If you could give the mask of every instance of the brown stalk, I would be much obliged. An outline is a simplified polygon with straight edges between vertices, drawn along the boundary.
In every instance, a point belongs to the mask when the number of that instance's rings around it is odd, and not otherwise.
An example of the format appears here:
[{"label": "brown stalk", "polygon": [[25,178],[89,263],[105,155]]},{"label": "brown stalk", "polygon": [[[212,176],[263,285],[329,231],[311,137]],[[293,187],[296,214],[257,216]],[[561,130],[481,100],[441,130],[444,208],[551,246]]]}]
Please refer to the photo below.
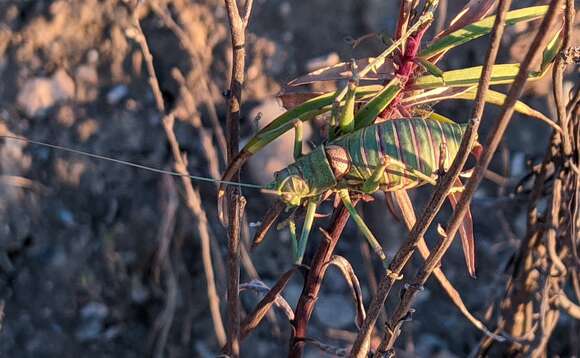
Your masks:
[{"label": "brown stalk", "polygon": [[[243,15],[241,15],[236,0],[225,0],[225,5],[229,21],[232,46],[232,69],[228,94],[226,122],[227,148],[227,159],[229,165],[239,152],[239,127],[242,98],[242,91],[245,74],[245,52],[246,32],[252,9],[253,0],[246,0]],[[244,202],[239,187],[229,186],[226,194],[230,204],[228,210],[228,278],[227,282],[228,316],[228,336],[226,352],[230,357],[238,357],[240,353],[240,306],[239,297],[240,263],[240,229]],[[231,180],[239,181],[239,172],[237,172]]]},{"label": "brown stalk", "polygon": [[[485,145],[483,154],[465,188],[454,212],[447,226],[446,234],[441,238],[436,247],[416,276],[414,281],[404,293],[394,313],[377,352],[386,352],[392,348],[400,331],[400,322],[408,315],[415,297],[433,272],[440,264],[442,258],[451,244],[461,224],[470,202],[487,169],[508,125],[514,110],[514,106],[521,93],[526,82],[530,65],[541,53],[542,49],[541,45],[548,36],[548,29],[555,23],[562,0],[552,1],[539,29],[524,59],[514,82],[509,91],[499,119],[495,125]],[[480,101],[476,102],[475,115],[479,106],[483,107],[484,104],[480,104],[481,98],[477,96]],[[479,122],[480,115],[472,119],[470,123]],[[499,4],[502,10],[507,9],[502,7],[507,2],[503,2]],[[482,92],[480,87],[477,94]],[[465,136],[462,145],[466,142]],[[454,163],[458,162],[457,157]],[[448,177],[449,173],[444,177]]]},{"label": "brown stalk", "polygon": [[491,78],[491,70],[496,58],[505,25],[505,17],[512,0],[501,0],[491,35],[491,39],[476,96],[474,107],[469,125],[462,140],[458,154],[449,170],[440,180],[432,196],[422,214],[411,231],[405,245],[400,248],[389,266],[389,271],[382,277],[378,291],[372,301],[367,313],[367,317],[364,322],[354,343],[350,357],[365,357],[367,353],[372,330],[382,306],[396,281],[400,279],[400,274],[413,254],[418,243],[423,237],[434,218],[441,208],[453,185],[468,158],[476,138],[479,125],[485,102],[484,98]]},{"label": "brown stalk", "polygon": [[206,214],[201,205],[201,199],[198,191],[195,190],[189,178],[189,173],[187,167],[186,158],[182,155],[181,150],[173,129],[174,121],[174,117],[173,113],[166,113],[166,107],[162,96],[158,79],[153,64],[153,58],[141,27],[138,13],[139,7],[136,7],[133,13],[134,24],[136,32],[135,39],[139,45],[143,53],[149,78],[149,82],[155,98],[157,110],[164,115],[163,122],[163,127],[175,161],[175,170],[182,175],[182,183],[185,189],[186,203],[196,221],[197,230],[199,234],[202,248],[202,258],[207,285],[207,290],[209,305],[216,338],[221,347],[226,343],[226,337],[219,306],[219,296],[216,288],[211,256],[210,235],[208,222]]},{"label": "brown stalk", "polygon": [[[492,337],[497,340],[502,340],[502,338],[494,334],[486,327],[484,323],[477,319],[469,310],[465,304],[459,292],[448,279],[444,272],[438,266],[434,272],[435,277],[449,298],[470,323],[483,332],[488,336]],[[394,193],[396,195],[406,226],[410,231],[416,222],[416,216],[410,199],[405,189]],[[430,254],[430,251],[423,237],[421,237],[417,245],[417,248],[423,260],[426,260]]]},{"label": "brown stalk", "polygon": [[167,276],[166,283],[166,295],[164,308],[155,319],[150,335],[149,341],[154,345],[153,357],[163,357],[169,334],[174,319],[177,306],[178,287],[178,283],[169,251],[171,245],[175,227],[175,218],[178,207],[178,197],[175,183],[169,177],[165,176],[162,180],[162,185],[166,198],[162,202],[162,215],[158,237],[159,237],[159,244],[155,263],[153,271],[154,279],[158,280],[160,269]]},{"label": "brown stalk", "polygon": [[[149,5],[156,14],[163,21],[164,25],[174,33],[181,45],[189,54],[195,67],[200,66],[202,62],[200,57],[199,50],[193,45],[188,36],[172,17],[168,12],[166,8],[162,8],[154,1],[149,1]],[[205,102],[209,113],[209,118],[221,152],[224,157],[227,151],[227,144],[217,113],[214,103],[209,94],[211,93],[209,85],[204,77],[200,75],[200,80],[202,85],[207,91]]]},{"label": "brown stalk", "polygon": [[[553,91],[555,104],[556,104],[558,120],[562,131],[562,142],[564,154],[567,156],[571,155],[572,151],[572,146],[569,134],[569,118],[566,109],[564,91],[563,89],[564,71],[567,65],[564,56],[561,54],[556,57],[553,72]],[[575,18],[574,0],[566,0],[566,10],[564,18],[564,29],[562,49],[566,49],[570,47],[573,36],[574,16]]]},{"label": "brown stalk", "polygon": [[[317,300],[324,275],[328,266],[327,263],[331,258],[337,243],[349,218],[348,210],[341,204],[335,211],[335,216],[328,232],[323,231],[324,240],[321,241],[316,253],[311,262],[310,269],[306,278],[302,292],[295,311],[295,319],[293,323],[294,328],[290,343],[289,357],[297,358],[302,357],[306,342],[309,320],[313,312]],[[353,203],[355,206],[359,199],[355,199]]]},{"label": "brown stalk", "polygon": [[[528,210],[528,229],[514,262],[513,272],[501,304],[501,313],[497,325],[512,335],[520,335],[532,327],[536,327],[528,341],[513,343],[509,345],[497,345],[484,339],[479,346],[479,355],[522,355],[534,357],[545,356],[548,342],[558,321],[561,311],[579,319],[577,307],[564,293],[567,280],[571,279],[571,285],[578,296],[578,262],[576,249],[578,244],[578,218],[580,178],[579,173],[573,169],[580,158],[578,150],[578,117],[568,110],[575,100],[575,96],[571,93],[568,105],[560,90],[563,83],[554,83],[553,89],[558,115],[562,114],[561,107],[566,108],[566,114],[569,118],[559,117],[560,123],[568,123],[566,131],[552,133],[552,137],[543,162],[537,172]],[[574,13],[574,8],[567,2],[563,44],[571,44],[570,12]],[[553,81],[562,81],[564,67],[554,66],[553,71]],[[568,137],[571,146],[576,152],[566,154],[565,137],[569,133],[577,133]],[[541,198],[551,204],[544,210],[538,209],[536,204]],[[566,54],[567,48],[563,46],[560,56]],[[547,184],[552,177],[553,181],[547,191]]]}]

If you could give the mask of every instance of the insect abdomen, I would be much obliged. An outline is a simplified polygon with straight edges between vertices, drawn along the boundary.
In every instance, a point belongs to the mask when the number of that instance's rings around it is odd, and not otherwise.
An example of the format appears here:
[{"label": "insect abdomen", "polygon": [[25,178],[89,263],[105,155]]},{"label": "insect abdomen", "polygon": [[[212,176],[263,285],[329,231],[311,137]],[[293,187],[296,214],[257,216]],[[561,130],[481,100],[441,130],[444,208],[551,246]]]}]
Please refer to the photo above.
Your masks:
[{"label": "insect abdomen", "polygon": [[350,168],[344,179],[353,182],[362,182],[370,177],[375,167],[379,166],[381,157],[386,158],[389,164],[382,183],[385,190],[407,189],[422,184],[421,180],[411,173],[409,169],[418,171],[427,176],[431,177],[437,170],[439,166],[442,144],[447,149],[443,151],[445,155],[444,166],[448,168],[457,153],[464,130],[463,125],[441,123],[434,120],[426,120],[419,118],[405,119],[391,120],[364,128],[340,138],[330,144],[345,148],[350,160]]}]

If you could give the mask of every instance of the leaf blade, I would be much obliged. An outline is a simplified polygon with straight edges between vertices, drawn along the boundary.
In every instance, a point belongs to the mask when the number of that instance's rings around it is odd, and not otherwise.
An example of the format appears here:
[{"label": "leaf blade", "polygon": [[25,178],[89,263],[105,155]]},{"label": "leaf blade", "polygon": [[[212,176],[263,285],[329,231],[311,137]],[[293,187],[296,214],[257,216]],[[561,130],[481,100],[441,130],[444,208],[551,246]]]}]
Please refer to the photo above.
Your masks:
[{"label": "leaf blade", "polygon": [[[465,87],[477,85],[481,76],[483,66],[475,66],[456,70],[447,71],[443,73],[443,79],[432,75],[425,75],[417,78],[411,87],[413,89],[431,89],[441,87]],[[492,71],[490,85],[505,84],[513,82],[519,70],[520,64],[497,64],[493,66]],[[528,80],[534,80],[540,78],[543,73],[534,71],[528,74]]]},{"label": "leaf blade", "polygon": [[[429,58],[470,41],[474,40],[491,32],[495,20],[495,16],[491,16],[484,19],[467,25],[462,28],[442,37],[420,52],[419,56],[423,58]],[[541,18],[547,12],[548,6],[535,6],[509,11],[506,15],[506,25],[512,25],[521,22],[530,21]]]},{"label": "leaf blade", "polygon": [[[299,86],[317,82],[347,80],[352,78],[353,76],[350,62],[342,62],[337,64],[313,71],[305,75],[299,77],[289,82],[287,86]],[[394,65],[390,59],[381,59],[377,65],[378,71],[371,71],[360,79],[363,80],[388,80],[392,78],[394,74]],[[357,68],[364,68],[375,60],[374,56],[355,60]]]}]

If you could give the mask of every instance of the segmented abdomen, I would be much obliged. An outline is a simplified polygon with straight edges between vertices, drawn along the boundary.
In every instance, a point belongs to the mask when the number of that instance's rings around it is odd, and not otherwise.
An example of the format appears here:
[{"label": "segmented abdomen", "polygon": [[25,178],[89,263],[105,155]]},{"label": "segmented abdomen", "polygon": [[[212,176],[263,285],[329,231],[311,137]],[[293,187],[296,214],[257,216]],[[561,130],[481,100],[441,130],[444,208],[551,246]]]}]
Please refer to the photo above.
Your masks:
[{"label": "segmented abdomen", "polygon": [[424,183],[409,169],[416,170],[429,177],[433,177],[439,167],[442,143],[446,149],[444,164],[445,168],[449,168],[458,150],[465,129],[464,125],[443,123],[433,120],[425,120],[420,118],[389,120],[379,124],[373,125],[343,136],[329,144],[345,148],[349,156],[350,166],[348,173],[342,178],[351,183],[363,182],[372,175],[374,168],[380,165],[380,157],[385,157],[389,164],[382,182],[383,190],[408,189]]}]

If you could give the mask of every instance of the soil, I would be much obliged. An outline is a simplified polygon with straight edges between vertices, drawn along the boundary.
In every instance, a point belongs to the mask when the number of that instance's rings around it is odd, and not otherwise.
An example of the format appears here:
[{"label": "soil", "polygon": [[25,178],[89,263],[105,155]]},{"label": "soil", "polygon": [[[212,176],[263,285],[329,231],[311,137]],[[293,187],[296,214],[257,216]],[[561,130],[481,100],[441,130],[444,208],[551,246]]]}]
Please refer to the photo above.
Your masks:
[{"label": "soil", "polygon": [[[220,352],[209,312],[199,236],[185,203],[180,181],[169,182],[161,175],[69,153],[16,142],[0,143],[0,297],[3,309],[0,336],[0,356],[7,357],[212,357]],[[0,1],[0,134],[12,134],[164,169],[172,169],[172,158],[149,86],[142,53],[133,38],[130,1],[112,0],[26,1]],[[397,6],[385,1],[272,1],[256,0],[248,36],[247,80],[244,87],[243,136],[247,139],[255,130],[258,110],[266,124],[277,110],[275,97],[289,80],[321,64],[376,54],[385,46],[375,37],[353,50],[347,40],[375,31],[393,31]],[[176,133],[193,174],[216,178],[223,169],[223,155],[211,119],[214,114],[222,125],[225,118],[224,91],[227,87],[231,57],[226,13],[221,0],[160,0],[197,50],[194,57],[181,46],[178,39],[146,5],[140,14],[166,104],[177,112]],[[483,317],[489,303],[501,297],[508,275],[506,269],[525,228],[525,204],[508,195],[528,170],[528,161],[538,160],[547,143],[549,128],[517,115],[492,170],[510,179],[502,191],[495,183],[486,181],[473,204],[477,242],[478,280],[468,279],[460,248],[454,246],[442,267],[477,317]],[[412,356],[465,357],[482,336],[454,307],[434,281],[420,295],[413,321],[407,325],[398,347]],[[310,336],[333,345],[346,347],[355,335],[354,308],[348,287],[337,272],[329,271],[311,325]],[[264,244],[250,254],[261,280],[270,286],[292,263],[287,231],[274,231]],[[285,356],[290,329],[282,314],[276,314],[276,324],[267,321],[242,344],[243,357]],[[225,303],[225,233],[216,216],[214,184],[197,184],[210,227],[218,293]],[[391,255],[406,237],[402,225],[388,214],[381,198],[363,208],[370,224]],[[244,174],[245,181],[264,182],[290,159],[291,141],[286,141],[270,150]],[[370,302],[371,293],[360,248],[363,239],[350,224],[336,252],[348,258],[362,281],[364,298]],[[480,64],[487,38],[462,47],[440,65],[446,70]],[[163,224],[174,192],[179,198],[167,260],[172,270],[157,260],[164,236]],[[550,346],[550,354],[571,355],[572,321],[563,318]],[[259,221],[271,199],[247,190],[247,221]],[[530,87],[523,100],[549,115],[545,99],[547,81]],[[509,52],[511,42],[529,41],[528,25],[511,29],[500,58],[505,62],[518,55]],[[457,101],[438,106],[442,113],[464,122],[471,105]],[[293,307],[301,291],[302,280],[295,278],[283,294]],[[249,312],[260,298],[250,291],[242,293],[243,308]],[[429,191],[427,187],[412,193],[419,210]],[[482,135],[499,111],[488,107]],[[307,256],[311,255],[321,237],[314,236]],[[418,260],[404,273],[409,277],[417,270]],[[310,346],[307,357],[325,355]],[[461,4],[449,5],[449,14],[456,14]],[[242,283],[252,278],[244,269]],[[432,231],[428,236],[430,243],[437,238]],[[375,273],[381,265],[373,258]],[[445,222],[448,211],[438,219]]]}]

